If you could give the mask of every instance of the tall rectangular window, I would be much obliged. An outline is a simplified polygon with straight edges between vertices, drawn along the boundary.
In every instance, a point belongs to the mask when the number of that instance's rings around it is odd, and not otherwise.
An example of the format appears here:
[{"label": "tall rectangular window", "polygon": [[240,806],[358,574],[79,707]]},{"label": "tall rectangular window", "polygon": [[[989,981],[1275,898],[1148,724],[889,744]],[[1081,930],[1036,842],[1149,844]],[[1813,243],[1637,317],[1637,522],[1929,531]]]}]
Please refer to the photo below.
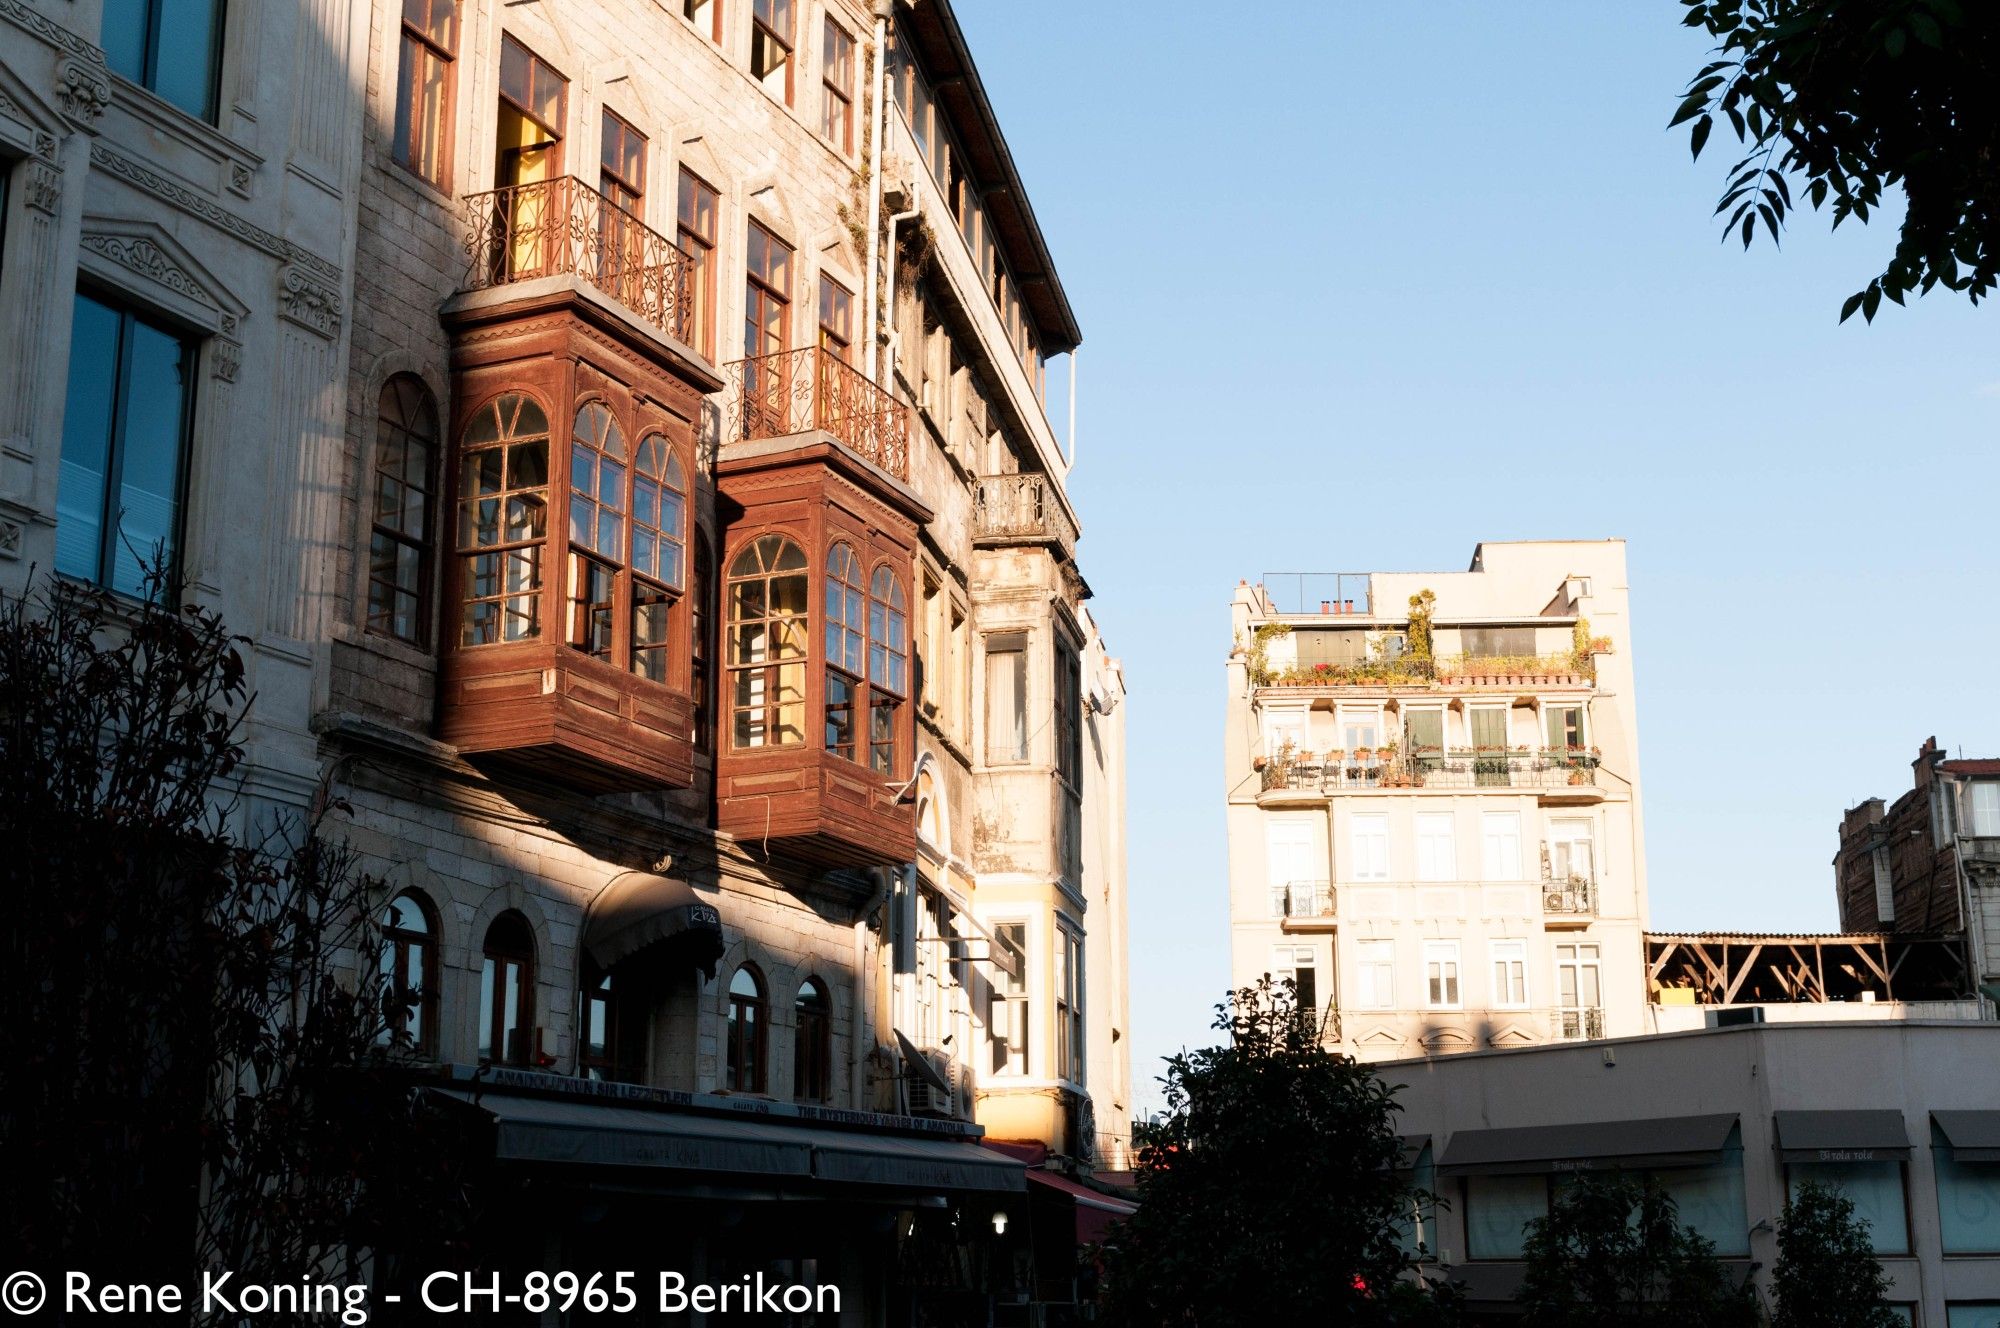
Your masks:
[{"label": "tall rectangular window", "polygon": [[1053,687],[1055,703],[1054,726],[1055,754],[1058,776],[1073,790],[1081,790],[1081,689],[1080,664],[1076,651],[1059,638],[1055,642]]},{"label": "tall rectangular window", "polygon": [[753,27],[751,53],[751,72],[772,95],[791,105],[794,98],[794,60],[795,34],[793,0],[752,0]]},{"label": "tall rectangular window", "polygon": [[645,188],[645,169],[646,137],[623,119],[607,108],[602,113],[599,191],[616,206],[635,216],[640,216]]},{"label": "tall rectangular window", "polygon": [[1963,1159],[1934,1121],[1932,1125],[1932,1152],[1939,1210],[1941,1248],[1946,1255],[2000,1253],[2000,1163]]},{"label": "tall rectangular window", "polygon": [[724,39],[724,0],[683,0],[683,13],[686,18],[715,44],[720,45]]},{"label": "tall rectangular window", "polygon": [[988,638],[985,652],[985,735],[987,764],[1019,763],[1028,759],[1026,641],[1024,636],[1008,635]]},{"label": "tall rectangular window", "polygon": [[684,168],[679,173],[677,213],[677,244],[692,260],[693,305],[691,323],[695,349],[711,360],[715,355],[716,256],[719,196],[716,190]]},{"label": "tall rectangular window", "polygon": [[372,523],[369,556],[368,630],[421,647],[428,643],[432,554],[431,505],[435,459],[440,439],[436,409],[421,381],[409,374],[398,374],[385,383],[379,404],[372,495]]},{"label": "tall rectangular window", "polygon": [[1602,1036],[1600,961],[1599,947],[1595,944],[1561,944],[1556,946],[1556,973],[1559,1026],[1556,1033],[1563,1039],[1584,1039]]},{"label": "tall rectangular window", "polygon": [[847,289],[829,275],[822,273],[820,278],[819,299],[819,346],[844,363],[851,363],[851,345],[853,337],[853,296]]},{"label": "tall rectangular window", "polygon": [[1482,814],[1482,880],[1489,882],[1508,882],[1521,880],[1520,817],[1518,813],[1489,813]]},{"label": "tall rectangular window", "polygon": [[1273,918],[1308,914],[1308,903],[1324,879],[1324,869],[1318,847],[1315,820],[1299,817],[1272,817],[1266,823],[1267,881]]},{"label": "tall rectangular window", "polygon": [[1591,823],[1583,819],[1563,818],[1550,822],[1550,870],[1552,879],[1559,882],[1573,880],[1589,882],[1594,880],[1594,856]]},{"label": "tall rectangular window", "polygon": [[212,123],[217,119],[219,78],[225,15],[225,0],[104,0],[100,40],[110,69],[192,115]]},{"label": "tall rectangular window", "polygon": [[1299,1014],[1317,1017],[1319,1010],[1315,951],[1311,945],[1281,945],[1273,948],[1271,974],[1273,980],[1281,983],[1287,980],[1293,982],[1296,994],[1296,1010]]},{"label": "tall rectangular window", "polygon": [[1350,815],[1350,841],[1352,849],[1348,878],[1352,881],[1379,881],[1389,879],[1387,817],[1381,814]]},{"label": "tall rectangular window", "polygon": [[1415,823],[1417,880],[1444,882],[1457,880],[1455,844],[1455,815],[1448,812],[1416,813]]},{"label": "tall rectangular window", "polygon": [[1526,940],[1499,940],[1490,943],[1492,970],[1491,1002],[1494,1008],[1525,1008],[1528,1003],[1526,969]]},{"label": "tall rectangular window", "polygon": [[1395,1005],[1394,978],[1394,942],[1386,939],[1360,940],[1356,946],[1356,1008],[1382,1010],[1393,1009]]},{"label": "tall rectangular window", "polygon": [[792,249],[755,221],[749,223],[747,243],[744,354],[749,359],[781,352],[789,345]]},{"label": "tall rectangular window", "polygon": [[1974,837],[2000,836],[2000,781],[1982,780],[1969,784],[1969,814],[1967,832]]},{"label": "tall rectangular window", "polygon": [[1468,1255],[1472,1260],[1519,1259],[1524,1252],[1527,1224],[1548,1214],[1548,1179],[1542,1175],[1510,1176],[1500,1175],[1467,1177],[1465,1201]]},{"label": "tall rectangular window", "polygon": [[445,185],[457,33],[457,0],[403,0],[393,149],[393,159],[440,189]]},{"label": "tall rectangular window", "polygon": [[1871,1249],[1879,1255],[1907,1255],[1911,1251],[1905,1189],[1905,1164],[1897,1161],[1828,1162],[1793,1162],[1786,1165],[1787,1188],[1793,1195],[1804,1182],[1813,1181],[1842,1192],[1855,1206],[1857,1216],[1868,1223]]},{"label": "tall rectangular window", "polygon": [[823,99],[821,133],[845,155],[853,152],[853,116],[856,42],[854,38],[829,15],[824,24],[822,59]]},{"label": "tall rectangular window", "polygon": [[1548,732],[1548,744],[1551,749],[1564,752],[1579,750],[1585,746],[1583,727],[1583,708],[1578,706],[1547,706],[1545,710]]},{"label": "tall rectangular window", "polygon": [[992,1052],[990,1071],[997,1076],[1025,1076],[1029,1071],[1030,1029],[1030,1008],[1027,980],[1027,927],[1025,923],[1003,923],[994,925],[995,949],[1005,954],[1014,972],[1010,974],[998,964],[992,965],[994,991],[989,1016],[989,1029]]},{"label": "tall rectangular window", "polygon": [[1056,959],[1057,1076],[1080,1085],[1084,1080],[1084,995],[1083,949],[1081,937],[1059,925]]},{"label": "tall rectangular window", "polygon": [[508,34],[502,40],[499,108],[496,121],[496,187],[507,188],[540,182],[562,175],[562,145],[566,114],[566,79]]},{"label": "tall rectangular window", "polygon": [[75,298],[57,501],[56,571],[135,596],[147,594],[147,568],[172,572],[179,545],[182,493],[191,429],[196,343],[147,319],[79,292]]},{"label": "tall rectangular window", "polygon": [[1427,1007],[1434,1009],[1456,1009],[1462,1007],[1459,974],[1460,951],[1458,943],[1454,941],[1423,943],[1423,953]]}]

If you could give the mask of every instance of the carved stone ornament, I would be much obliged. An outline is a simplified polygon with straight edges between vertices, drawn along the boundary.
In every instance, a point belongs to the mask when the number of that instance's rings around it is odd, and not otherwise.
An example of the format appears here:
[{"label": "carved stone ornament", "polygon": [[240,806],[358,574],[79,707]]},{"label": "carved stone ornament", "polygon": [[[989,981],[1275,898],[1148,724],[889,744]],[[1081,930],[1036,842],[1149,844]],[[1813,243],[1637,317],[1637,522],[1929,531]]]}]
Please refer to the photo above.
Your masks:
[{"label": "carved stone ornament", "polygon": [[62,172],[60,167],[48,161],[33,161],[25,171],[24,204],[51,216],[58,215],[62,190]]},{"label": "carved stone ornament", "polygon": [[178,266],[152,241],[144,237],[85,233],[80,240],[82,246],[175,292],[211,308],[215,307],[216,300],[199,282]]},{"label": "carved stone ornament", "polygon": [[63,62],[58,74],[56,95],[66,115],[82,127],[93,127],[108,107],[112,98],[111,84],[102,69],[94,68],[73,60]]},{"label": "carved stone ornament", "polygon": [[241,343],[218,336],[210,344],[213,377],[221,382],[235,383],[240,368],[242,353]]},{"label": "carved stone ornament", "polygon": [[287,266],[280,276],[278,296],[281,315],[327,339],[338,337],[342,320],[342,310],[338,290],[297,267]]}]

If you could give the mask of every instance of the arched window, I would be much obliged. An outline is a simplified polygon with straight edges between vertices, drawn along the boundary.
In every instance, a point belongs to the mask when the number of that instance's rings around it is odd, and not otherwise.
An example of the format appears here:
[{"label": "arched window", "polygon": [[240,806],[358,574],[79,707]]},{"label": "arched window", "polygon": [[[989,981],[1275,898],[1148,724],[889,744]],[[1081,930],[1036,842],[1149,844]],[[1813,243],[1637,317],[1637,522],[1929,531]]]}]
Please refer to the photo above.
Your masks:
[{"label": "arched window", "polygon": [[632,671],[655,682],[667,682],[670,609],[684,587],[688,484],[680,459],[663,436],[654,433],[643,440],[638,450],[633,480],[631,565],[633,573]]},{"label": "arched window", "polygon": [[829,549],[825,581],[826,652],[825,750],[853,761],[857,759],[856,706],[864,704],[865,631],[865,598],[862,567],[850,545],[836,541]]},{"label": "arched window", "polygon": [[727,1035],[726,1088],[736,1092],[763,1093],[766,1088],[767,1005],[762,981],[752,966],[744,965],[736,970],[730,981]]},{"label": "arched window", "polygon": [[626,976],[587,964],[581,986],[578,1069],[583,1078],[611,1082],[640,1082],[643,1078],[645,1054],[643,1039],[645,1021],[643,1009],[638,1007]]},{"label": "arched window", "polygon": [[886,564],[875,570],[870,587],[869,639],[871,696],[869,747],[871,768],[884,776],[893,777],[898,769],[897,735],[900,727],[900,710],[908,694],[907,599],[901,582]]},{"label": "arched window", "polygon": [[380,960],[383,982],[384,1028],[377,1041],[426,1054],[434,1053],[437,1024],[437,929],[427,903],[414,893],[404,892],[385,905],[379,921],[384,934]]},{"label": "arched window", "polygon": [[459,466],[458,552],[461,562],[463,610],[459,644],[467,647],[535,639],[540,636],[540,600],[543,583],[543,540],[546,535],[549,425],[542,408],[525,395],[508,394],[479,410],[468,427]]},{"label": "arched window", "polygon": [[425,385],[412,374],[398,374],[385,383],[380,397],[370,506],[372,527],[370,539],[367,630],[421,647],[428,645],[432,572],[434,463],[439,437],[437,409]]},{"label": "arched window", "polygon": [[534,938],[528,922],[519,912],[509,911],[496,918],[486,932],[481,984],[480,1059],[495,1064],[524,1066],[531,1064],[535,1049],[533,1017]]},{"label": "arched window", "polygon": [[690,608],[691,684],[693,741],[698,750],[712,751],[714,719],[714,680],[712,674],[713,660],[707,634],[714,621],[713,607],[716,590],[714,558],[707,534],[697,531],[694,547]]},{"label": "arched window", "polygon": [[829,1100],[831,1085],[831,1004],[826,990],[817,978],[807,978],[797,992],[793,1092],[798,1101],[823,1102]]},{"label": "arched window", "polygon": [[626,451],[623,431],[607,405],[600,401],[590,401],[578,408],[572,437],[570,489],[569,619],[566,640],[569,645],[599,659],[609,659],[613,653],[617,572],[624,553]]},{"label": "arched window", "polygon": [[806,661],[808,657],[808,563],[801,547],[779,535],[764,535],[744,547],[730,563],[728,584],[730,700],[733,747],[744,749],[798,744],[804,742]]}]

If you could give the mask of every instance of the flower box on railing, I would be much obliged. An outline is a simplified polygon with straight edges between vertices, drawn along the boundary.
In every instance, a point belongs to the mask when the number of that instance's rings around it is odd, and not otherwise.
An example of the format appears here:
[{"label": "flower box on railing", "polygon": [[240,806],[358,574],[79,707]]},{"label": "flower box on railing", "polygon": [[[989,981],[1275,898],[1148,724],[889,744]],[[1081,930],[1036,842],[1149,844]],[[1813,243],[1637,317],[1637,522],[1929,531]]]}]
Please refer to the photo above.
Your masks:
[{"label": "flower box on railing", "polygon": [[684,343],[692,339],[694,289],[691,257],[667,238],[575,177],[564,176],[470,195],[463,199],[469,231],[464,246],[468,259],[465,289],[476,290],[556,276],[575,276],[628,308],[648,323]]}]

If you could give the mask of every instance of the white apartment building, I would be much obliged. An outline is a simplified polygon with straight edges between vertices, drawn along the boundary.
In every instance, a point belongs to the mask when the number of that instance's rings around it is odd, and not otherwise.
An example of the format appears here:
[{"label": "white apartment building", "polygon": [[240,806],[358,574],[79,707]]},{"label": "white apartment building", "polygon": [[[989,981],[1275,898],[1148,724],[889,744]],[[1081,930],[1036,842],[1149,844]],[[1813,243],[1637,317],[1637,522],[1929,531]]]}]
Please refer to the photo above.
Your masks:
[{"label": "white apartment building", "polygon": [[1642,936],[1646,896],[1629,605],[1622,541],[1483,542],[1465,572],[1276,575],[1239,586],[1232,601],[1225,740],[1232,984],[1242,987],[1266,973],[1293,980],[1331,1046],[1369,1061],[1641,1033],[1648,1000]]}]

